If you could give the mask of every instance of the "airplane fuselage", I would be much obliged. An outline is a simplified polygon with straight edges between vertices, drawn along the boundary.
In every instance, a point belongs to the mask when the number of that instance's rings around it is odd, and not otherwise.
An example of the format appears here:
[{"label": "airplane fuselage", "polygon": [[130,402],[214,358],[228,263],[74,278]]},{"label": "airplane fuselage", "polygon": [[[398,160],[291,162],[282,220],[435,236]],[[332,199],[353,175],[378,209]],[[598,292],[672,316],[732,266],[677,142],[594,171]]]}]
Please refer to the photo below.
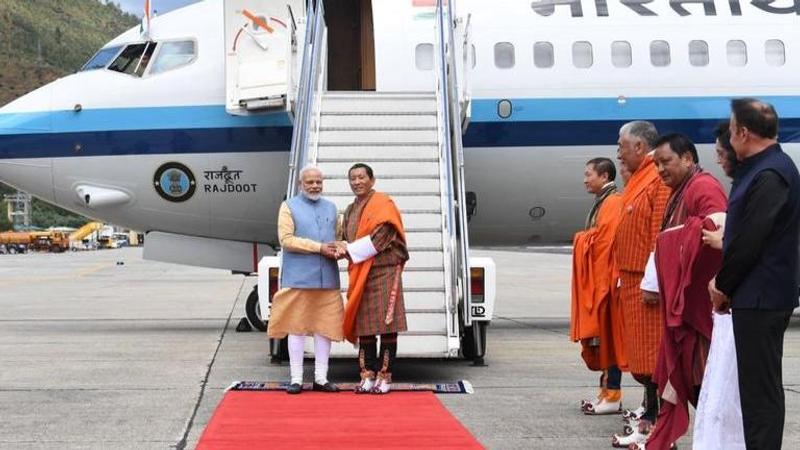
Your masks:
[{"label": "airplane fuselage", "polygon": [[[763,2],[671,2],[654,6],[643,2],[575,1],[571,3],[461,0],[456,4],[462,36],[469,22],[465,69],[471,100],[470,123],[464,135],[466,190],[477,194],[477,212],[470,224],[471,245],[512,246],[567,242],[581,225],[592,199],[582,187],[583,166],[589,158],[615,155],[619,127],[628,120],[652,120],[661,132],[683,132],[700,144],[701,165],[716,172],[712,129],[728,116],[730,97],[757,96],[773,103],[781,116],[781,142],[796,160],[800,152],[800,92],[795,75],[800,67],[800,18]],[[154,19],[150,39],[156,43],[193,41],[197,53],[182,66],[156,74],[151,68],[141,76],[102,68],[77,72],[41,88],[0,109],[0,180],[45,200],[81,214],[135,229],[250,243],[276,244],[276,215],[286,189],[292,122],[287,111],[237,117],[226,113],[222,2],[211,0]],[[433,43],[433,23],[427,1],[373,1],[376,91],[432,91],[434,78],[425,45]],[[125,202],[94,208],[81,195],[84,186],[124,193]],[[134,28],[107,44],[105,49],[146,42]],[[177,167],[181,175],[169,180],[168,169]]]}]

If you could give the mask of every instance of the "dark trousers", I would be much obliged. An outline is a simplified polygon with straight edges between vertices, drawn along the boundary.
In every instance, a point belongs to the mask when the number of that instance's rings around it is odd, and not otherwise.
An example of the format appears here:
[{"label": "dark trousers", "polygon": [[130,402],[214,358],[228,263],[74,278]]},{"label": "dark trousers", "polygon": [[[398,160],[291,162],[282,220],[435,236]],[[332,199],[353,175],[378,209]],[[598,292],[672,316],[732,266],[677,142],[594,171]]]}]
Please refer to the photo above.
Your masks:
[{"label": "dark trousers", "polygon": [[733,314],[733,325],[737,357],[739,384],[745,439],[747,450],[779,450],[782,444],[785,410],[784,393],[782,381],[782,363],[784,334],[792,314],[791,310],[776,310],[734,309]]},{"label": "dark trousers", "polygon": [[614,390],[621,390],[621,383],[622,373],[620,369],[615,365],[613,365],[608,368],[606,376],[606,388]]}]

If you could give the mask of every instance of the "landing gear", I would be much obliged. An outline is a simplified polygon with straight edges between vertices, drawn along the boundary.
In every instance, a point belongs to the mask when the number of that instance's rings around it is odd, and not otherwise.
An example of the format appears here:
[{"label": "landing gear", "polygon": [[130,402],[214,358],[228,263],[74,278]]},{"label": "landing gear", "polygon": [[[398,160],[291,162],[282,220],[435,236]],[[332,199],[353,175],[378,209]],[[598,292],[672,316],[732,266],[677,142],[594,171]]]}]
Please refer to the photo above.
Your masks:
[{"label": "landing gear", "polygon": [[267,322],[262,319],[259,304],[259,298],[257,288],[257,284],[248,296],[245,307],[246,318],[252,327],[259,331],[266,332],[267,330]]},{"label": "landing gear", "polygon": [[485,366],[484,358],[486,347],[486,330],[489,322],[481,321],[473,321],[472,326],[464,327],[461,339],[461,347],[464,358],[473,361],[473,365],[478,366]]}]

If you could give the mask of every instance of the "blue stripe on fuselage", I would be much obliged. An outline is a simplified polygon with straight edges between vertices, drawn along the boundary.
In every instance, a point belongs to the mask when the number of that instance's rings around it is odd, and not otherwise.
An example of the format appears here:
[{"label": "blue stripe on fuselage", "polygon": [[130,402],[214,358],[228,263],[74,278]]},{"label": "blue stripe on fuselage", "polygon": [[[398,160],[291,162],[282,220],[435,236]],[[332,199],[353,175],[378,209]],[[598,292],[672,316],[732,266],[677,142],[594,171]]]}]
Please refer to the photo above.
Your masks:
[{"label": "blue stripe on fuselage", "polygon": [[[63,111],[48,113],[0,114],[0,159],[83,156],[288,151],[291,143],[292,127],[287,113],[280,113],[243,117],[227,115],[223,105],[157,108],[133,108],[110,110]],[[572,99],[511,99],[513,110],[512,116],[504,120],[497,115],[497,104],[500,99],[474,99],[471,123],[463,141],[465,147],[510,147],[616,145],[619,127],[626,121],[637,119],[652,120],[661,132],[682,132],[698,143],[713,143],[713,130],[717,123],[729,115],[729,99],[720,97],[685,98],[629,98],[622,106],[616,98]],[[800,97],[763,97],[774,104],[782,118],[780,138],[781,142],[800,142]]]},{"label": "blue stripe on fuselage", "polygon": [[73,111],[62,111],[0,114],[0,135],[48,133],[68,133],[91,132],[112,130],[117,131],[210,128],[277,127],[292,126],[287,112],[282,111],[259,115],[243,116],[228,115],[223,105],[204,105],[197,106],[121,108],[86,109],[77,112]]},{"label": "blue stripe on fuselage", "polygon": [[[597,121],[580,120],[576,121],[546,121],[526,122],[518,121],[498,122],[494,121],[488,122],[472,121],[463,138],[463,147],[509,147],[617,145],[620,127],[628,120],[607,120]],[[697,119],[669,120],[650,119],[660,133],[683,133],[698,144],[715,142],[714,131],[721,119]],[[800,119],[780,119],[780,129],[779,138],[780,142],[800,142]]]},{"label": "blue stripe on fuselage", "polygon": [[46,158],[51,157],[133,155],[209,153],[288,151],[291,143],[292,127],[276,127],[224,128],[153,130],[136,130],[68,133],[20,134],[5,136],[0,135],[0,159]]},{"label": "blue stripe on fuselage", "polygon": [[[541,122],[661,120],[669,119],[674,120],[723,119],[730,117],[730,105],[731,97],[634,97],[621,100],[617,98],[532,98],[508,99],[512,104],[512,115],[504,120],[497,113],[499,99],[474,99],[472,103],[472,120],[480,122]],[[765,96],[758,98],[773,105],[781,117],[800,118],[800,96]]]},{"label": "blue stripe on fuselage", "polygon": [[278,151],[289,151],[293,126],[286,112],[247,116],[235,116],[227,114],[223,105],[201,106],[104,109],[31,113],[0,114],[0,159],[84,156],[202,153]]},{"label": "blue stripe on fuselage", "polygon": [[[619,128],[626,122],[633,120],[648,120],[654,123],[661,133],[679,132],[685,134],[697,143],[714,143],[713,132],[719,122],[730,117],[730,97],[639,97],[626,99],[623,103],[617,98],[561,98],[539,99],[508,99],[512,105],[512,115],[502,119],[498,114],[498,104],[502,99],[473,99],[471,122],[463,141],[465,147],[562,146],[595,145],[616,145]],[[766,96],[759,98],[774,105],[780,116],[780,141],[785,142],[800,142],[800,96]]]}]

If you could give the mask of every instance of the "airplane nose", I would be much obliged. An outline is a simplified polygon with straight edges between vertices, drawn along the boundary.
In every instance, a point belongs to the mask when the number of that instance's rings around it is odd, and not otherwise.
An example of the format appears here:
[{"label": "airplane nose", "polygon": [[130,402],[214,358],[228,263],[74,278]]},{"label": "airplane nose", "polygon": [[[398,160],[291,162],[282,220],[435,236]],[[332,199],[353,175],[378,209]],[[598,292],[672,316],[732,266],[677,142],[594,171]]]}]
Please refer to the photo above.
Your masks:
[{"label": "airplane nose", "polygon": [[[51,129],[49,98],[44,104],[42,96],[49,97],[49,91],[46,86],[13,102],[0,109],[0,181],[47,201],[55,202],[52,172],[52,159],[47,157],[36,157],[46,153]],[[39,109],[35,111],[34,106],[38,104]]]},{"label": "airplane nose", "polygon": [[51,203],[55,203],[55,199],[52,172],[52,160],[48,158],[38,158],[36,159],[0,159],[0,181],[22,191],[26,192]]}]

